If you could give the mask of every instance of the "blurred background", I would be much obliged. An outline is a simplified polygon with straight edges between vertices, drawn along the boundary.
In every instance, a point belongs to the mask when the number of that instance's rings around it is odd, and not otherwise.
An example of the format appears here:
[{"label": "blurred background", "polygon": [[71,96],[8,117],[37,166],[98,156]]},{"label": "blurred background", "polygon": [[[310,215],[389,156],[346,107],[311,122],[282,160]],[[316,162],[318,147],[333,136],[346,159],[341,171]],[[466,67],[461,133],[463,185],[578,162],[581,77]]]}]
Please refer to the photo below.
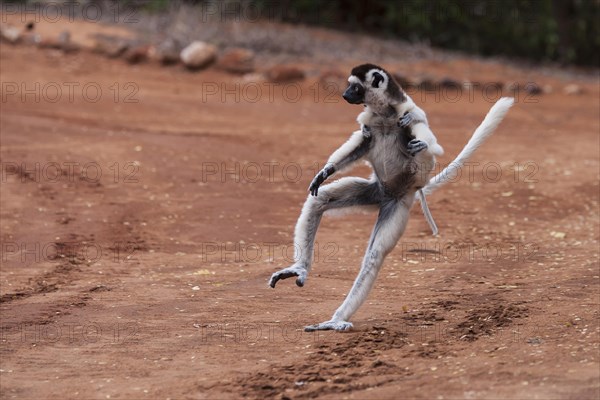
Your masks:
[{"label": "blurred background", "polygon": [[[600,117],[598,0],[475,0],[121,1],[2,1],[0,9],[0,398],[55,399],[301,398],[410,399],[599,399],[600,294]],[[272,273],[293,263],[293,230],[311,181],[329,157],[358,127],[355,119],[362,108],[341,99],[351,68],[368,61],[388,69],[426,114],[445,154],[437,159],[436,173],[453,160],[500,96],[512,96],[516,102],[491,138],[477,151],[459,177],[427,200],[441,233],[434,238],[418,206],[412,210],[409,225],[397,247],[389,254],[370,297],[353,319],[355,332],[308,334],[301,327],[326,319],[337,308],[356,276],[376,215],[370,212],[323,219],[317,238],[314,269],[305,288],[286,281],[273,290],[266,284]],[[367,177],[371,169],[361,163],[348,174]]]},{"label": "blurred background", "polygon": [[[324,2],[317,0],[284,0],[280,1],[260,0],[232,1],[139,0],[118,2],[122,8],[133,7],[163,18],[163,28],[169,24],[165,17],[175,15],[193,17],[203,12],[202,22],[246,19],[278,21],[337,29],[354,33],[368,33],[384,38],[402,40],[483,55],[504,55],[536,61],[553,61],[583,65],[598,66],[600,58],[598,50],[600,43],[600,0],[404,0],[398,1],[376,0],[333,0]],[[117,2],[96,1],[107,9]],[[194,24],[188,24],[189,35],[194,33]]]},{"label": "blurred background", "polygon": [[277,40],[269,45],[261,41],[258,33],[234,43],[221,31],[207,25],[226,22],[281,22],[327,28],[353,33],[374,35],[383,39],[397,39],[415,44],[427,45],[486,56],[501,55],[537,62],[555,61],[559,63],[592,66],[599,66],[600,26],[600,0],[404,0],[398,1],[376,0],[333,0],[325,2],[317,0],[223,0],[219,1],[181,0],[130,0],[120,1],[98,0],[76,1],[4,1],[5,4],[27,4],[33,9],[36,4],[52,4],[77,15],[79,10],[94,5],[93,11],[86,14],[105,21],[128,23],[127,11],[137,19],[142,18],[144,24],[136,24],[137,29],[160,32],[183,42],[195,38],[245,45],[256,50],[278,50],[304,52],[297,37],[287,49]]}]

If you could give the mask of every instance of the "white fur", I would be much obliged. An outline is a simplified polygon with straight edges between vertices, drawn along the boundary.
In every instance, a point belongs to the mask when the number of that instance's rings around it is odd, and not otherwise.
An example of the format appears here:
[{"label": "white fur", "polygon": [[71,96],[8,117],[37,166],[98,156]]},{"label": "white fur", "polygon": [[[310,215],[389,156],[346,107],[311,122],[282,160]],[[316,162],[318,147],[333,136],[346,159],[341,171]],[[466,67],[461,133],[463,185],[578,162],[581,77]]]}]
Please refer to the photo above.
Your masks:
[{"label": "white fur", "polygon": [[333,153],[332,153],[327,162],[329,164],[333,164],[336,168],[336,173],[341,171],[337,169],[340,162],[344,159],[354,150],[360,145],[364,138],[361,130],[356,130],[346,142]]},{"label": "white fur", "polygon": [[407,112],[414,114],[417,119],[425,122],[413,124],[411,128],[413,136],[417,139],[422,141],[428,144],[428,151],[435,156],[440,156],[444,154],[443,148],[437,143],[437,139],[429,127],[426,113],[414,103],[410,96],[406,95],[407,98],[405,102],[395,105],[399,115],[403,115]]},{"label": "white fur", "polygon": [[[388,75],[384,71],[377,69],[372,69],[368,71],[365,77],[366,79],[366,84],[369,88],[368,93],[374,94],[385,102],[385,101],[390,102],[385,95],[386,90],[388,85],[389,79]],[[373,75],[377,72],[383,77],[383,81],[379,83],[378,87],[373,87],[372,84],[374,79]]]},{"label": "white fur", "polygon": [[425,194],[424,194],[422,189],[418,191],[418,198],[420,202],[422,210],[424,214],[426,220],[431,229],[434,236],[437,236],[438,232],[439,232],[436,224],[430,211],[427,203]]},{"label": "white fur", "polygon": [[[494,105],[471,139],[453,163],[430,181],[429,176],[435,162],[435,156],[444,154],[433,133],[429,128],[425,112],[420,108],[407,95],[404,103],[396,103],[397,99],[387,99],[386,89],[390,79],[384,71],[373,69],[367,73],[366,82],[361,82],[356,76],[350,76],[348,82],[366,85],[365,102],[368,106],[356,119],[362,127],[370,124],[373,117],[384,118],[390,114],[390,106],[396,107],[399,117],[410,111],[416,120],[411,126],[413,135],[418,139],[428,144],[428,150],[419,152],[414,159],[423,171],[423,176],[417,177],[415,185],[395,203],[381,203],[380,199],[371,196],[377,188],[372,186],[377,183],[360,178],[343,178],[323,187],[317,197],[310,196],[305,203],[295,229],[295,243],[296,247],[295,264],[272,275],[271,280],[273,288],[277,280],[296,275],[303,285],[312,264],[314,240],[323,213],[331,207],[351,207],[355,204],[365,207],[383,207],[374,229],[359,273],[349,293],[330,321],[307,327],[306,330],[328,329],[345,330],[350,329],[353,325],[348,321],[366,299],[374,284],[386,256],[395,246],[406,228],[410,210],[415,201],[415,197],[419,197],[426,218],[435,234],[437,230],[424,196],[447,182],[453,171],[463,165],[465,161],[492,133],[513,103],[513,99],[503,98]],[[365,137],[361,129],[354,132],[348,141],[330,156],[328,163],[344,167],[344,159],[355,161],[353,156],[348,158],[361,144]],[[376,152],[387,148],[385,142],[375,142],[380,144],[369,156],[376,167],[383,156]],[[371,84],[374,72],[380,72],[384,78],[378,88],[373,88]],[[393,156],[392,165],[399,156],[398,162],[402,162],[401,153]]]},{"label": "white fur", "polygon": [[314,255],[313,248],[314,244],[310,239],[308,232],[309,219],[315,216],[311,209],[314,205],[314,200],[310,195],[303,207],[295,228],[294,241],[294,259],[296,264],[301,263],[309,272],[312,265]]},{"label": "white fur", "polygon": [[[331,326],[335,329],[345,330],[351,328],[352,324],[348,322],[351,317],[365,301],[374,284],[385,257],[393,248],[403,233],[407,223],[411,206],[415,200],[415,196],[413,192],[404,199],[407,203],[401,202],[393,216],[383,222],[376,237],[372,237],[371,242],[363,260],[362,267],[349,293],[342,304],[336,311],[331,320],[319,325]],[[426,218],[436,235],[438,230],[426,204],[425,194],[430,193],[445,183],[455,170],[460,167],[487,138],[492,134],[504,117],[514,102],[512,98],[501,98],[490,110],[482,123],[476,130],[471,139],[455,160],[454,162],[433,178],[432,183],[428,184],[419,194]],[[435,137],[429,129],[420,131],[425,140],[435,140],[431,143],[436,144]],[[367,110],[357,117],[360,123],[366,123],[371,116]],[[416,112],[423,112],[419,108]],[[428,125],[421,123],[422,127]]]},{"label": "white fur", "polygon": [[329,217],[337,218],[342,217],[349,214],[362,213],[366,214],[369,212],[378,210],[378,206],[375,205],[371,206],[354,206],[336,209],[326,210],[323,215]]},{"label": "white fur", "polygon": [[386,221],[378,222],[379,227],[379,231],[376,236],[371,238],[371,241],[364,257],[360,271],[354,282],[353,286],[342,304],[335,312],[332,318],[328,323],[340,323],[349,324],[348,320],[357,311],[367,298],[375,282],[384,260],[387,254],[393,249],[405,230],[407,223],[411,206],[414,198],[414,194],[407,195],[406,202],[400,202],[395,211]]},{"label": "white fur", "polygon": [[361,126],[365,125],[369,125],[371,118],[373,115],[372,111],[367,107],[365,110],[358,115],[356,120]]},{"label": "white fur", "polygon": [[[406,95],[406,101],[402,103],[398,103],[395,107],[397,109],[398,115],[402,116],[407,112],[413,113],[418,120],[421,120],[425,122],[413,124],[411,128],[413,136],[417,139],[429,144],[427,151],[434,156],[440,156],[444,154],[442,146],[438,144],[436,137],[429,127],[426,113],[414,103],[410,96]],[[359,114],[357,118],[357,122],[362,125],[369,125],[372,117],[374,117],[374,112],[370,107],[366,107],[364,111]]]},{"label": "white fur", "polygon": [[[323,196],[324,192],[331,191],[350,185],[356,180],[367,181],[363,178],[345,177],[334,181],[320,189],[319,197],[309,195],[303,206],[295,228],[294,238],[295,256],[294,255],[295,265],[299,266],[309,273],[313,262],[314,254],[314,241],[316,230],[319,225],[322,213],[318,209],[323,206]],[[374,206],[357,206],[347,207],[355,210],[360,209],[368,209]],[[337,212],[334,210],[327,210],[328,213]],[[315,232],[311,232],[310,227],[314,227]]]}]

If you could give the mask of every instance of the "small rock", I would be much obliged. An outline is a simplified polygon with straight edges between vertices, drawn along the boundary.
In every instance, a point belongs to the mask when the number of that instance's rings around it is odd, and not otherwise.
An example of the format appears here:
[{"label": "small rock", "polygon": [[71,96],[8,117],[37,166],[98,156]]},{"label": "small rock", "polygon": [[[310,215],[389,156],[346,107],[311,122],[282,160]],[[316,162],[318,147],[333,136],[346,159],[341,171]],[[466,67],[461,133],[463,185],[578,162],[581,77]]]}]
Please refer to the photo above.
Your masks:
[{"label": "small rock", "polygon": [[95,34],[95,41],[93,47],[93,51],[107,56],[110,58],[115,58],[120,56],[127,50],[128,46],[128,42],[123,38],[111,35],[101,34]]},{"label": "small rock", "polygon": [[532,95],[538,95],[542,94],[542,90],[540,86],[537,84],[533,82],[530,82],[526,84],[524,88],[525,92]]},{"label": "small rock", "polygon": [[231,73],[238,74],[245,74],[255,71],[254,63],[255,53],[251,50],[240,48],[235,48],[227,51],[220,57],[217,63],[217,67]]},{"label": "small rock", "polygon": [[266,71],[266,76],[268,80],[274,83],[285,83],[304,80],[305,74],[302,70],[297,67],[289,65],[279,65],[273,67]]},{"label": "small rock", "polygon": [[71,35],[69,31],[65,30],[60,33],[58,37],[58,41],[61,45],[61,47],[66,45],[70,43],[71,39]]},{"label": "small rock", "polygon": [[241,77],[241,81],[244,83],[260,83],[265,81],[266,79],[265,75],[261,73],[248,73],[250,74],[245,74]]},{"label": "small rock", "polygon": [[198,69],[205,68],[216,60],[217,54],[217,48],[214,46],[205,42],[199,41],[194,41],[181,51],[180,56],[182,62],[190,69]]},{"label": "small rock", "polygon": [[575,84],[570,84],[566,86],[565,87],[563,90],[566,95],[578,95],[583,93],[583,91],[581,87]]},{"label": "small rock", "polygon": [[80,47],[80,46],[75,43],[71,40],[71,35],[69,31],[64,31],[59,34],[58,40],[60,44],[62,50],[66,53],[79,51]]},{"label": "small rock", "polygon": [[21,39],[22,33],[20,29],[10,25],[4,25],[4,24],[0,26],[0,38],[4,41],[6,41],[12,44],[16,43]]},{"label": "small rock", "polygon": [[149,58],[157,61],[164,65],[169,65],[178,63],[180,60],[180,55],[182,48],[181,44],[177,40],[170,38],[168,38],[156,46],[151,46],[148,51]]},{"label": "small rock", "polygon": [[36,34],[34,37],[34,43],[35,43],[37,47],[42,48],[59,49],[61,48],[61,44],[57,38],[49,37],[42,36],[41,34]]},{"label": "small rock", "polygon": [[133,45],[128,48],[123,55],[124,59],[131,64],[136,64],[141,62],[145,62],[148,58],[148,54],[149,52],[150,46],[146,44],[139,45]]},{"label": "small rock", "polygon": [[71,35],[69,31],[62,31],[57,38],[49,37],[42,36],[41,34],[34,34],[34,44],[40,48],[60,49],[66,52],[74,52],[79,50],[79,46],[71,41]]},{"label": "small rock", "polygon": [[552,86],[548,84],[547,84],[543,86],[543,93],[546,94],[550,94],[554,91]]}]

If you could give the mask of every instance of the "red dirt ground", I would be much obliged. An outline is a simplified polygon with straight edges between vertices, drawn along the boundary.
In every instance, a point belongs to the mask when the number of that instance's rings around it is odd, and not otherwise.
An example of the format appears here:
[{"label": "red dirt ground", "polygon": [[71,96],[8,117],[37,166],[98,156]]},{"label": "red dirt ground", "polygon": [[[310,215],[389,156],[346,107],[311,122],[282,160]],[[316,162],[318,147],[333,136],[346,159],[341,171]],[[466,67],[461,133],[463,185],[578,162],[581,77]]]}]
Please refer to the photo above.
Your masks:
[{"label": "red dirt ground", "polygon": [[[542,74],[539,70],[458,57],[444,64],[428,61],[389,66],[399,71],[423,71],[484,81],[530,81],[552,86],[554,92],[533,97],[522,93],[498,131],[472,159],[477,165],[428,200],[441,234],[432,238],[419,208],[414,208],[407,232],[387,259],[371,297],[353,319],[355,330],[349,333],[303,333],[302,326],[328,319],[353,283],[375,216],[367,213],[324,219],[319,233],[317,261],[305,287],[299,289],[288,279],[272,289],[266,285],[271,273],[291,263],[293,228],[316,167],[356,129],[355,117],[361,109],[316,91],[312,77],[300,86],[285,86],[245,85],[237,78],[211,70],[198,73],[150,64],[134,66],[87,52],[64,55],[56,51],[2,44],[0,54],[2,78],[1,153],[2,162],[0,307],[2,331],[0,397],[7,398],[273,398],[566,399],[600,398],[599,311],[599,81],[558,70]],[[413,97],[428,113],[430,122],[446,152],[439,164],[446,165],[460,150],[492,104],[479,90],[454,102],[431,93],[414,92]],[[586,92],[565,97],[563,87],[575,83]],[[352,173],[366,175],[363,165]]]}]

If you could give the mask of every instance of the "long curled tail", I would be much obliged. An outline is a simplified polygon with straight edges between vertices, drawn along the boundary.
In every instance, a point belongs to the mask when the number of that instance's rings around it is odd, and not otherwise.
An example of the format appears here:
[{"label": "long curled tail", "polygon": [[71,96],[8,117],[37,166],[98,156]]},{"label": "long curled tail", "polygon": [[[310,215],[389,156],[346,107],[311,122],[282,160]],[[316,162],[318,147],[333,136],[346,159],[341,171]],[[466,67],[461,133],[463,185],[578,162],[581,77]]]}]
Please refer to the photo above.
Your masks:
[{"label": "long curled tail", "polygon": [[503,119],[514,102],[514,98],[503,97],[494,104],[482,122],[478,127],[467,144],[456,158],[445,168],[438,174],[431,179],[428,184],[423,187],[422,192],[423,197],[432,193],[454,178],[456,171],[460,170],[466,161],[484,142],[494,131]]}]

